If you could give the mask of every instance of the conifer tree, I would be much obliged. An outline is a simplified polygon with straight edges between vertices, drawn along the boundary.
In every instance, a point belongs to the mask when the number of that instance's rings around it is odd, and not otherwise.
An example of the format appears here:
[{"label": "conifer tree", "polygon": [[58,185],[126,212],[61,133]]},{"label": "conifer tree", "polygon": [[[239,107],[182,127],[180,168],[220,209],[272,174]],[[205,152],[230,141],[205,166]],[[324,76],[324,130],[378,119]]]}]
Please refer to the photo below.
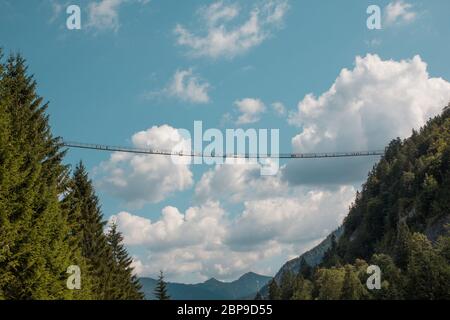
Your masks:
[{"label": "conifer tree", "polygon": [[113,263],[112,274],[112,289],[108,297],[109,299],[126,300],[141,300],[145,297],[141,291],[141,286],[137,277],[133,274],[132,261],[123,245],[123,238],[121,234],[117,229],[117,224],[112,223],[108,232],[107,239],[112,252]]},{"label": "conifer tree", "polygon": [[411,235],[408,227],[405,222],[400,222],[398,226],[397,237],[394,248],[395,252],[394,251],[395,262],[401,269],[405,270],[407,266],[409,258],[410,250],[409,245],[410,247],[410,241]]},{"label": "conifer tree", "polygon": [[67,240],[69,229],[67,218],[61,209],[58,197],[64,188],[60,182],[67,169],[60,163],[63,156],[59,139],[52,136],[46,113],[47,104],[43,104],[43,99],[36,94],[36,82],[28,75],[25,60],[18,55],[10,57],[3,67],[0,83],[0,124],[2,128],[0,154],[1,173],[0,210],[0,236],[1,246],[0,271],[0,295],[8,299],[60,299],[73,297],[74,293],[66,288],[66,271],[68,266],[73,264],[70,244]]},{"label": "conifer tree", "polygon": [[[10,246],[9,242],[11,237],[11,225],[9,220],[10,212],[8,204],[8,196],[7,189],[10,177],[9,174],[9,168],[13,162],[12,163],[11,153],[9,149],[10,132],[9,125],[9,116],[6,110],[6,104],[5,97],[3,93],[3,86],[0,86],[0,266],[3,265],[10,255]],[[6,272],[0,272],[0,299],[4,299],[4,294],[2,289],[6,284],[10,275],[11,269],[8,275]],[[4,67],[0,62],[0,83],[3,76]],[[2,61],[2,52],[0,48],[0,61]]]},{"label": "conifer tree", "polygon": [[287,270],[282,274],[280,283],[281,297],[282,300],[289,300],[293,296],[295,283],[294,276],[290,270]]},{"label": "conifer tree", "polygon": [[318,294],[318,299],[323,300],[337,300],[341,298],[345,272],[344,268],[336,268],[334,267],[330,269],[319,269],[316,274],[316,283]]},{"label": "conifer tree", "polygon": [[311,300],[312,298],[312,293],[313,287],[311,281],[305,279],[301,273],[299,273],[296,278],[295,283],[294,289],[294,293],[291,299],[294,300]]},{"label": "conifer tree", "polygon": [[112,253],[104,231],[105,224],[99,203],[98,197],[96,195],[92,183],[82,162],[80,162],[75,168],[72,179],[69,184],[66,197],[64,200],[65,207],[70,211],[69,220],[75,235],[83,256],[87,260],[88,273],[91,280],[93,299],[109,299],[114,297],[108,296],[112,289],[112,277],[114,265]]},{"label": "conifer tree", "polygon": [[414,299],[428,300],[437,299],[450,299],[450,291],[447,286],[450,282],[450,269],[444,258],[438,254],[438,252],[432,245],[425,235],[419,233],[415,233],[411,236],[410,247],[410,252],[407,270],[408,285],[407,286],[407,298]]},{"label": "conifer tree", "polygon": [[167,290],[167,285],[164,279],[163,271],[160,271],[160,275],[159,275],[156,287],[154,291],[154,293],[155,297],[159,300],[170,300],[170,297]]},{"label": "conifer tree", "polygon": [[404,276],[399,268],[395,264],[393,260],[389,255],[383,254],[375,254],[371,260],[371,264],[379,266],[382,271],[382,277],[381,290],[372,290],[371,295],[376,299],[380,299],[397,300],[404,299],[405,294],[404,290],[405,285],[405,281]]},{"label": "conifer tree", "polygon": [[354,269],[354,267],[350,265],[345,265],[345,273],[342,290],[342,294],[341,299],[346,300],[358,300],[363,298],[364,292],[365,290],[358,277],[358,275]]}]

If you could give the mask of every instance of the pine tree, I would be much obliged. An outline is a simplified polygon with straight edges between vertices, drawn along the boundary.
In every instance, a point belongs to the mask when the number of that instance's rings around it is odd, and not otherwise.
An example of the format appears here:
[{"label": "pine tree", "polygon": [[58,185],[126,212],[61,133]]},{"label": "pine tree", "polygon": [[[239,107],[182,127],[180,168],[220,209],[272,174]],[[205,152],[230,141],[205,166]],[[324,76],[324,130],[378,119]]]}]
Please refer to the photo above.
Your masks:
[{"label": "pine tree", "polygon": [[371,295],[376,299],[399,300],[404,299],[405,295],[405,277],[402,273],[400,269],[395,265],[393,259],[389,255],[383,254],[375,254],[371,260],[371,264],[379,266],[382,271],[382,277],[381,290],[372,290]]},{"label": "pine tree", "polygon": [[295,282],[294,276],[290,270],[287,270],[282,274],[280,283],[281,297],[282,300],[290,300],[292,297],[294,292],[294,288]]},{"label": "pine tree", "polygon": [[113,265],[113,273],[112,277],[113,287],[108,296],[109,299],[126,300],[141,300],[145,297],[141,291],[142,286],[140,285],[139,280],[133,273],[133,268],[131,267],[132,261],[123,245],[123,238],[121,234],[117,229],[117,225],[113,223],[111,224],[107,237],[108,243],[112,251]]},{"label": "pine tree", "polygon": [[81,249],[82,256],[86,259],[88,269],[87,273],[90,277],[92,288],[93,299],[108,299],[113,298],[107,295],[111,293],[113,285],[113,270],[114,266],[112,252],[107,240],[104,230],[105,225],[98,198],[95,193],[92,183],[82,162],[76,166],[73,176],[66,191],[66,196],[64,200],[64,205],[69,212],[69,220],[75,236],[75,241]]},{"label": "pine tree", "polygon": [[425,235],[419,233],[415,233],[411,236],[410,247],[410,252],[407,270],[408,285],[407,286],[407,298],[414,299],[428,300],[433,299],[450,299],[450,291],[447,286],[450,282],[450,269],[444,257],[440,256],[435,248],[433,248],[431,242],[427,239]]},{"label": "pine tree", "polygon": [[[10,136],[9,115],[6,110],[6,105],[5,96],[3,92],[3,86],[0,86],[0,266],[3,266],[5,262],[9,259],[11,254],[10,247],[10,243],[12,236],[11,231],[11,224],[9,220],[10,214],[10,207],[8,204],[8,194],[7,189],[11,178],[9,169],[14,162],[12,156],[9,145],[10,145]],[[7,274],[6,270],[0,270],[0,300],[5,298],[2,289],[8,282],[11,276],[11,269]],[[4,68],[0,62],[0,82],[3,77]],[[0,51],[0,61],[3,59],[1,48]]]},{"label": "pine tree", "polygon": [[325,267],[340,266],[340,259],[337,253],[338,244],[337,241],[335,234],[332,234],[331,236],[329,249],[324,253],[323,261],[321,265]]},{"label": "pine tree", "polygon": [[394,251],[395,262],[401,269],[405,270],[407,266],[409,258],[410,250],[409,245],[410,247],[411,235],[408,227],[405,222],[400,222],[398,226],[397,237],[396,242],[394,247],[395,253]]},{"label": "pine tree", "polygon": [[167,291],[167,285],[164,279],[163,271],[160,271],[160,275],[159,275],[156,287],[154,291],[154,296],[155,294],[156,299],[161,300],[170,300],[170,297]]},{"label": "pine tree", "polygon": [[66,268],[73,263],[70,242],[66,240],[69,232],[66,215],[60,207],[58,196],[63,190],[61,180],[67,169],[60,163],[64,153],[58,138],[54,138],[51,133],[46,112],[47,104],[42,103],[43,99],[36,94],[36,84],[32,76],[28,76],[25,60],[17,54],[9,58],[3,69],[0,81],[0,124],[2,128],[0,154],[0,182],[1,186],[0,197],[0,238],[1,244],[0,271],[0,295],[8,299],[60,299],[73,297],[74,293],[66,288]]},{"label": "pine tree", "polygon": [[358,300],[363,298],[364,292],[365,290],[358,277],[358,275],[354,269],[354,267],[350,265],[345,265],[345,274],[343,283],[341,299],[346,300]]},{"label": "pine tree", "polygon": [[317,287],[318,296],[317,298],[321,300],[337,300],[341,298],[345,272],[344,268],[334,268],[329,269],[319,269],[316,274],[316,279],[315,283]]},{"label": "pine tree", "polygon": [[307,279],[306,280],[300,272],[296,277],[294,289],[294,293],[292,297],[292,300],[310,300],[312,299],[312,295],[313,287],[312,282]]}]

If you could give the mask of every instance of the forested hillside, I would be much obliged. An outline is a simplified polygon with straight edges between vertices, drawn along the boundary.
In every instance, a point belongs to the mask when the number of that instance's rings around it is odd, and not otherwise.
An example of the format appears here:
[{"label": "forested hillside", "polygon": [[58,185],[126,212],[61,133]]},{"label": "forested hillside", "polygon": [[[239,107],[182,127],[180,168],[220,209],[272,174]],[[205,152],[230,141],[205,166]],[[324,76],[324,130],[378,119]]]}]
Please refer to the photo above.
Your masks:
[{"label": "forested hillside", "polygon": [[[0,64],[0,299],[141,299],[140,286],[130,267],[131,260],[123,247],[121,235],[113,225],[105,235],[105,227],[98,199],[82,163],[73,171],[62,163],[65,151],[61,147],[60,139],[52,135],[46,110],[48,105],[36,94],[37,84],[28,73],[25,60],[16,54]],[[67,268],[72,265],[78,266],[81,271],[81,289],[68,289],[67,284]]]},{"label": "forested hillside", "polygon": [[[450,238],[449,233],[450,211],[450,105],[443,110],[442,114],[428,121],[426,125],[417,132],[413,131],[412,136],[406,140],[394,139],[385,150],[385,154],[377,165],[373,168],[343,223],[343,235],[334,240],[319,266],[310,265],[303,259],[299,270],[282,272],[278,279],[270,283],[269,296],[273,299],[450,299]],[[368,264],[378,265],[382,272],[382,288],[378,290],[368,290],[366,284]]]}]

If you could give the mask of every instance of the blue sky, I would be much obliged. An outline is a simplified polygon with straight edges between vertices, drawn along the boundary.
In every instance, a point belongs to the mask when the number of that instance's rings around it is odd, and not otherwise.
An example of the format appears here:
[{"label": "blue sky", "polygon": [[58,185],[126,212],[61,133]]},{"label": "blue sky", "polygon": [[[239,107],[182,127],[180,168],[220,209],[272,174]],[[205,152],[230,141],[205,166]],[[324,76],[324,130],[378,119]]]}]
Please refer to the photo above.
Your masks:
[{"label": "blue sky", "polygon": [[[50,102],[49,112],[53,133],[68,140],[130,146],[141,140],[159,147],[178,127],[192,130],[194,120],[202,120],[204,128],[279,128],[281,152],[346,151],[383,148],[389,140],[398,136],[405,137],[429,117],[437,114],[450,99],[450,40],[450,3],[444,0],[424,1],[288,1],[280,0],[240,1],[82,0],[76,2],[81,8],[81,30],[67,30],[66,25],[68,2],[52,0],[33,1],[17,0],[0,0],[0,45],[8,52],[20,52],[25,56],[38,83],[38,92]],[[258,168],[247,166],[175,166],[166,158],[122,156],[76,149],[69,151],[65,161],[73,165],[82,158],[90,171],[100,196],[105,217],[115,216],[136,261],[136,269],[140,274],[153,276],[162,268],[173,281],[196,282],[212,277],[229,281],[248,270],[272,275],[286,261],[318,242],[340,223],[354,195],[376,159],[300,160],[285,163],[277,176],[265,178],[258,175]],[[374,4],[382,9],[382,30],[370,30],[366,27],[367,7]],[[242,115],[248,121],[237,121]]]}]

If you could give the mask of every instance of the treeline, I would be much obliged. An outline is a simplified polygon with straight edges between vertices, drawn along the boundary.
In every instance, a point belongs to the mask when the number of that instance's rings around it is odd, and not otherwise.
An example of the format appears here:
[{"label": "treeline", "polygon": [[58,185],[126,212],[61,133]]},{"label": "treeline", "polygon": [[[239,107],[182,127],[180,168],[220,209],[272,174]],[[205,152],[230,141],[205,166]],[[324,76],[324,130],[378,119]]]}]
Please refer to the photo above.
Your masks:
[{"label": "treeline", "polygon": [[[0,299],[143,299],[141,288],[131,266],[132,261],[124,247],[122,236],[113,223],[105,235],[105,223],[94,188],[82,163],[78,164],[73,172],[62,162],[65,152],[62,147],[60,139],[52,135],[46,110],[48,106],[36,92],[36,81],[28,74],[25,60],[18,55],[12,55],[5,61],[0,51]],[[68,277],[67,268],[72,265],[78,266],[81,271],[81,288],[70,290],[67,286]]]},{"label": "treeline", "polygon": [[[335,261],[335,265],[327,268],[323,264],[312,269],[303,259],[300,272],[296,275],[289,271],[283,273],[279,284],[273,279],[269,286],[269,299],[278,300],[345,300],[378,299],[400,300],[405,299],[422,299],[426,300],[439,299],[450,299],[450,236],[441,236],[434,246],[422,233],[412,233],[405,228],[402,237],[403,253],[406,264],[404,268],[400,268],[393,257],[382,253],[373,255],[368,264],[364,259],[357,259],[351,264],[344,264],[339,261]],[[369,264],[378,266],[381,271],[381,290],[374,289],[369,290],[366,284],[369,277],[367,270]]]},{"label": "treeline", "polygon": [[[320,265],[312,269],[302,259],[300,271],[297,275],[286,271],[279,282],[271,281],[269,297],[273,299],[450,299],[450,236],[449,232],[450,212],[450,105],[444,109],[442,114],[430,120],[419,132],[413,131],[412,136],[404,141],[397,139],[393,140],[386,149],[385,154],[377,165],[373,168],[343,223],[344,232],[338,240],[334,239],[330,249],[326,253]],[[368,290],[366,284],[367,277],[368,264],[380,266],[382,285],[380,290]]]}]

